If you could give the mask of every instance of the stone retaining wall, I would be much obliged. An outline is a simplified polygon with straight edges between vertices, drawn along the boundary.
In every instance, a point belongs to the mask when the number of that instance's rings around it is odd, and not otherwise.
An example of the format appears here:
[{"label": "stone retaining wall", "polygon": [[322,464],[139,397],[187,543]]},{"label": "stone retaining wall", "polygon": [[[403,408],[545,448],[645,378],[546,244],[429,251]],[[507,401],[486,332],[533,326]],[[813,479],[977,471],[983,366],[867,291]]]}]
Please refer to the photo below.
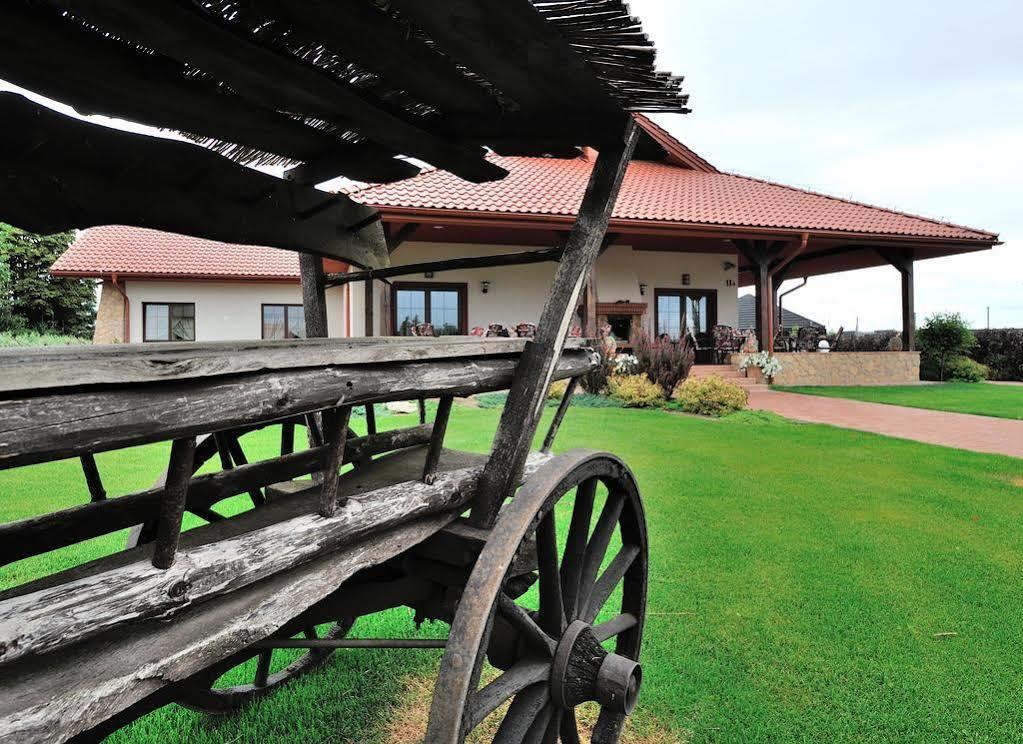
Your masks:
[{"label": "stone retaining wall", "polygon": [[[775,377],[772,384],[784,386],[846,386],[914,384],[920,381],[920,352],[833,352],[829,353],[779,353],[775,355],[782,364],[782,370]],[[736,365],[741,357],[736,356],[732,358]]]}]

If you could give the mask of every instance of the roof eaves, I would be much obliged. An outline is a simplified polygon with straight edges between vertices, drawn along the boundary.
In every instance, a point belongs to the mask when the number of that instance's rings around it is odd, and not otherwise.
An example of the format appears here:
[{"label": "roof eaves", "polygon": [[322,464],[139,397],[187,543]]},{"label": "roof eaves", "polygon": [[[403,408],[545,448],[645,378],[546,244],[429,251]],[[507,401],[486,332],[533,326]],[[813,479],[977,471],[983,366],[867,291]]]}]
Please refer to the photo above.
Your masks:
[{"label": "roof eaves", "polygon": [[704,158],[678,140],[665,129],[648,117],[639,113],[634,113],[634,117],[639,126],[668,153],[669,159],[676,158],[680,163],[697,171],[711,173],[718,173],[722,172]]}]

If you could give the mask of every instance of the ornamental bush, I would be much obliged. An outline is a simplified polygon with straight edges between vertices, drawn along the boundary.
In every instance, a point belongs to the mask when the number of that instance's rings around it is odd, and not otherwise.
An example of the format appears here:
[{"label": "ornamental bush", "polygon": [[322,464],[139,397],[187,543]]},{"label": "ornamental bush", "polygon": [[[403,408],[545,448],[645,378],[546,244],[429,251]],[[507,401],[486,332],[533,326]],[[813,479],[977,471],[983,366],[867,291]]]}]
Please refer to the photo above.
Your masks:
[{"label": "ornamental bush", "polygon": [[666,337],[654,339],[645,331],[639,330],[631,340],[639,372],[644,373],[650,381],[660,386],[664,397],[670,397],[680,381],[686,379],[695,361],[695,350],[687,334],[675,342]]},{"label": "ornamental bush", "polygon": [[1023,381],[1023,328],[1007,328],[978,330],[974,332],[978,345],[969,353],[972,359],[987,366],[990,371],[990,378],[994,380]]},{"label": "ornamental bush", "polygon": [[940,381],[946,380],[949,364],[958,358],[966,355],[977,343],[976,338],[959,313],[938,313],[928,317],[923,326],[917,332],[918,345],[921,350],[923,371],[931,372],[936,371],[936,378],[929,375],[924,379],[936,379]]},{"label": "ornamental bush", "polygon": [[626,407],[640,408],[660,406],[665,400],[660,386],[650,381],[647,376],[642,374],[632,375],[622,375],[616,374],[610,376],[608,380],[608,390],[611,397]]},{"label": "ornamental bush", "polygon": [[566,392],[569,381],[566,379],[553,382],[550,387],[548,393],[548,399],[560,401]]},{"label": "ornamental bush", "polygon": [[683,411],[701,415],[717,417],[745,409],[748,403],[748,395],[745,389],[736,384],[715,376],[686,379],[676,390],[674,397]]},{"label": "ornamental bush", "polygon": [[[974,360],[964,356],[951,358],[946,364],[944,375],[944,381],[968,382],[972,383],[986,381],[989,377],[989,371],[986,366]],[[939,371],[936,361],[932,358],[927,358],[921,364],[921,378],[929,380],[939,380]]]},{"label": "ornamental bush", "polygon": [[598,344],[595,349],[600,357],[600,361],[597,367],[584,375],[580,379],[580,385],[586,393],[597,395],[605,393],[607,389],[608,380],[615,368],[616,346],[613,339],[604,339],[602,343]]}]

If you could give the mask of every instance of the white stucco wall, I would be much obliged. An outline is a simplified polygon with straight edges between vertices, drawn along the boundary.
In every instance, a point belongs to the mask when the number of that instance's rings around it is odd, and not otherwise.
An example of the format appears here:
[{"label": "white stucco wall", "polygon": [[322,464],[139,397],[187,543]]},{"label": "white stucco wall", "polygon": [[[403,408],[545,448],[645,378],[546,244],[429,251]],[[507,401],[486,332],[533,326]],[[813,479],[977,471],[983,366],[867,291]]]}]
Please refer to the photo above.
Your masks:
[{"label": "white stucco wall", "polygon": [[[132,342],[143,341],[142,309],[145,302],[191,302],[195,304],[196,322],[196,341],[249,340],[261,338],[261,305],[265,303],[302,304],[301,288],[298,283],[252,282],[201,282],[149,281],[138,280],[124,282],[130,302],[130,333]],[[330,337],[344,336],[344,318],[341,289],[334,288],[327,291],[328,330]]]},{"label": "white stucco wall", "polygon": [[[639,251],[627,245],[613,245],[600,258],[597,265],[598,299],[602,303],[623,300],[649,304],[645,320],[649,331],[653,330],[654,289],[682,289],[682,273],[689,273],[692,281],[685,289],[717,289],[719,323],[735,326],[738,322],[738,277],[736,267],[726,271],[723,266],[726,261],[738,263],[734,255]],[[529,265],[445,272],[428,279],[422,274],[399,278],[394,281],[453,283],[467,283],[469,329],[495,322],[510,326],[523,322],[535,322],[539,319],[556,267],[555,262]],[[530,247],[415,242],[402,245],[391,258],[396,265],[464,256],[489,255],[535,249]],[[384,328],[384,307],[390,304],[390,288],[381,282],[374,284],[375,314],[375,334],[390,334],[390,328]],[[364,288],[360,282],[352,287],[352,335],[364,335]],[[483,280],[490,281],[489,291],[484,295],[480,285]],[[639,283],[647,284],[646,296],[640,296]]]}]

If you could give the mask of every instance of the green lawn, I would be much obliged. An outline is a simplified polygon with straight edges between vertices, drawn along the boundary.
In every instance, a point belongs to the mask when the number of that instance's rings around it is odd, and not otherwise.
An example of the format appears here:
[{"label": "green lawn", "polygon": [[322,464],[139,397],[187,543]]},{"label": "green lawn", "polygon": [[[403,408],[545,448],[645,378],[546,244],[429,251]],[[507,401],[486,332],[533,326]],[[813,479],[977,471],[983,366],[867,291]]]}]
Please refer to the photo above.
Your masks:
[{"label": "green lawn", "polygon": [[[646,500],[651,540],[651,579],[640,720],[661,722],[683,742],[991,742],[1022,741],[1023,617],[1023,461],[935,447],[824,426],[795,424],[766,414],[744,413],[718,422],[658,411],[579,409],[571,412],[562,429],[560,448],[591,446],[618,452],[636,472]],[[170,705],[111,738],[115,742],[375,742],[404,675],[431,674],[440,652],[340,652],[326,667],[233,719],[212,719]],[[0,521],[87,499],[77,462],[62,462],[0,473]],[[110,491],[118,493],[148,485],[159,471],[164,446],[98,456]],[[14,583],[121,546],[122,534],[5,569],[0,582]],[[458,407],[448,433],[451,446],[486,451],[500,411]],[[356,633],[413,633],[409,612],[398,610],[358,622]],[[248,437],[249,449],[269,453],[275,442],[272,431]],[[421,634],[444,634],[444,627],[427,627]]]},{"label": "green lawn", "polygon": [[987,383],[943,383],[938,384],[899,386],[798,387],[776,387],[775,389],[790,392],[851,399],[879,403],[1013,419],[1023,419],[1023,386],[999,385]]}]

